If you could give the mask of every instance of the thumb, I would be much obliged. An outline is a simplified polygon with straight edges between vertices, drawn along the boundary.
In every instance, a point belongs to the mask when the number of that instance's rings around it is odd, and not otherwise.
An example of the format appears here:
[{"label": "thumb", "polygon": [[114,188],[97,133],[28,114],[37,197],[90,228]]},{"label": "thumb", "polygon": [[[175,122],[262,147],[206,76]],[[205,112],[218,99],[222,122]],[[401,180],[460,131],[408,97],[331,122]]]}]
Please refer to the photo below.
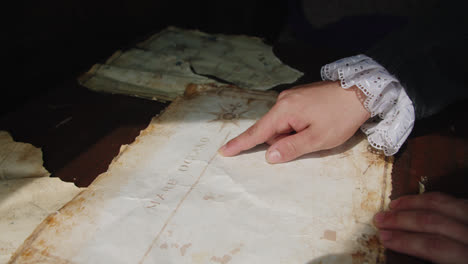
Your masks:
[{"label": "thumb", "polygon": [[279,163],[287,162],[308,153],[320,150],[318,142],[315,135],[313,135],[311,127],[304,130],[296,134],[284,137],[272,145],[268,150],[266,154],[266,158],[267,162],[272,164]]}]

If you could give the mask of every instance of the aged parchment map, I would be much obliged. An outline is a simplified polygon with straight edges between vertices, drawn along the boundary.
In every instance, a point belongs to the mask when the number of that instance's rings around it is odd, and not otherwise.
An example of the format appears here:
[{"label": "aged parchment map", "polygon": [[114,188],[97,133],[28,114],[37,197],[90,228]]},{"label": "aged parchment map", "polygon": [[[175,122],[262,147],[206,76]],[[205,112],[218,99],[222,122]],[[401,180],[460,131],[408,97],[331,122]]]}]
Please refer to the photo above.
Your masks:
[{"label": "aged parchment map", "polygon": [[80,83],[90,89],[103,92],[124,94],[151,99],[167,100],[171,101],[183,93],[187,85],[191,83],[200,84],[212,84],[229,83],[245,89],[266,90],[283,83],[292,83],[302,76],[302,73],[282,63],[274,54],[271,47],[266,44],[259,38],[235,35],[213,35],[193,30],[185,30],[169,27],[140,44],[137,47],[124,52],[118,51],[103,64],[96,64],[87,73],[80,77]]},{"label": "aged parchment map", "polygon": [[123,147],[106,172],[66,206],[46,219],[15,254],[10,263],[277,263],[383,263],[383,250],[376,237],[376,231],[371,223],[373,215],[387,206],[391,188],[390,177],[392,162],[383,155],[373,152],[362,134],[358,134],[341,147],[308,155],[290,163],[271,165],[265,162],[265,146],[259,146],[236,157],[226,158],[217,153],[218,148],[251,125],[274,104],[276,97],[274,93],[241,90],[233,88],[213,88],[194,85],[185,97],[175,100],[162,115],[154,119],[132,144]]}]

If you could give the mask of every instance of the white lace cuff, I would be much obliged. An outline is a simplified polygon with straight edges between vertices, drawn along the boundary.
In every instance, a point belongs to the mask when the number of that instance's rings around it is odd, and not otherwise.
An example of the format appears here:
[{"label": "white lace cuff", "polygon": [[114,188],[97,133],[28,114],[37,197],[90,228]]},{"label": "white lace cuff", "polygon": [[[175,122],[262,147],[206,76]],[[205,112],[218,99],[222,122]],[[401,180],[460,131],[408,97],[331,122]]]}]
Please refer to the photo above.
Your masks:
[{"label": "white lace cuff", "polygon": [[413,104],[398,80],[393,76],[382,66],[366,55],[359,55],[341,59],[322,67],[321,72],[322,79],[334,81],[340,80],[342,88],[347,89],[354,86],[358,87],[366,96],[363,105],[371,114],[371,118],[361,126],[361,130],[367,135],[369,143],[374,147],[384,151],[385,155],[389,156],[395,154],[410,134],[414,125],[415,115]]}]

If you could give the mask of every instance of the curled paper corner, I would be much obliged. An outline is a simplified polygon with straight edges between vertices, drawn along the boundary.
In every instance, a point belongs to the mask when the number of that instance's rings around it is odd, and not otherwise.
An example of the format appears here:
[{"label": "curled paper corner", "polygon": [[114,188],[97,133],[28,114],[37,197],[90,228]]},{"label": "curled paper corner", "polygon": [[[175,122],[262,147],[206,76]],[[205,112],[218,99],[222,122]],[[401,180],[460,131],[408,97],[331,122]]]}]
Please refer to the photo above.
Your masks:
[{"label": "curled paper corner", "polygon": [[10,134],[5,131],[0,131],[0,235],[0,263],[8,263],[12,255],[23,242],[48,215],[55,213],[82,190],[72,183],[64,182],[60,179],[56,177],[47,177],[51,174],[43,167],[42,150],[28,143],[15,142]]},{"label": "curled paper corner", "polygon": [[17,179],[23,178],[44,177],[51,175],[43,166],[43,158],[41,149],[34,146],[32,144],[15,141],[8,131],[0,131],[0,180]]}]

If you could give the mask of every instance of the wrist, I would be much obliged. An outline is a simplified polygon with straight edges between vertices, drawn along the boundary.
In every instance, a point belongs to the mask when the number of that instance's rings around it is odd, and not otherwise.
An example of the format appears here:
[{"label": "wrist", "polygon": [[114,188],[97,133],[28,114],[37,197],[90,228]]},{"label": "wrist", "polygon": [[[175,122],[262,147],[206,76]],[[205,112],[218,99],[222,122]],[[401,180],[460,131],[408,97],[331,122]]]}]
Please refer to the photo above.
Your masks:
[{"label": "wrist", "polygon": [[364,55],[358,55],[351,57],[345,58],[326,65],[322,67],[321,74],[324,80],[338,81],[345,90],[353,89],[360,90],[356,96],[360,102],[369,113],[371,118],[361,126],[361,130],[366,134],[371,145],[376,148],[384,151],[386,155],[392,155],[396,153],[411,132],[414,122],[414,108],[402,85],[399,83],[398,79],[393,76],[382,66],[370,58]]}]

